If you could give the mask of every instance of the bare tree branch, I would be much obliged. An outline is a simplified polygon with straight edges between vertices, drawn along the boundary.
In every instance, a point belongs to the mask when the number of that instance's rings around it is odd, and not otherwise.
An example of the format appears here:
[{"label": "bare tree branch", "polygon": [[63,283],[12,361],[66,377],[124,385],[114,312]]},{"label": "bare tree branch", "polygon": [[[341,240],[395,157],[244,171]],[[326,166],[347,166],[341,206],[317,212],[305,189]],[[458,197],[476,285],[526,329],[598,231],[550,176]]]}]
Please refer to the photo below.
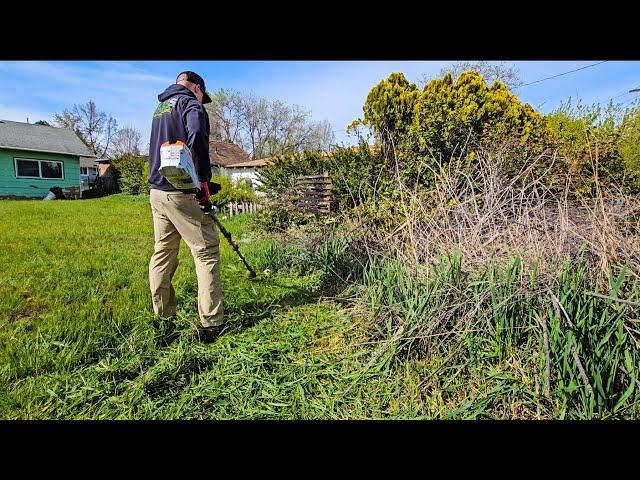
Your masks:
[{"label": "bare tree branch", "polygon": [[334,140],[334,134],[328,121],[314,122],[310,120],[311,113],[298,105],[290,106],[278,100],[271,101],[251,94],[242,94],[236,91],[220,89],[212,98],[212,103],[205,106],[210,118],[212,139],[232,142],[247,151],[253,159],[261,158],[286,152],[297,152],[307,149],[327,149]]},{"label": "bare tree branch", "polygon": [[[483,76],[487,84],[493,84],[496,80],[504,83],[507,88],[511,90],[520,86],[524,83],[516,67],[505,64],[504,62],[496,63],[485,61],[467,61],[463,62],[456,62],[450,67],[441,70],[440,74],[441,76],[450,71],[454,82],[462,72],[473,70],[477,72]],[[432,79],[425,75],[422,78],[422,87]]]},{"label": "bare tree branch", "polygon": [[111,156],[114,158],[118,158],[124,156],[139,156],[141,153],[140,149],[141,133],[133,127],[126,127],[119,130],[113,139],[111,151]]},{"label": "bare tree branch", "polygon": [[117,133],[117,123],[115,119],[104,112],[98,110],[93,100],[89,100],[86,104],[75,104],[71,110],[65,109],[62,113],[54,115],[54,122],[60,127],[72,129],[87,146],[91,151],[95,155],[99,158],[106,158],[112,138]]}]

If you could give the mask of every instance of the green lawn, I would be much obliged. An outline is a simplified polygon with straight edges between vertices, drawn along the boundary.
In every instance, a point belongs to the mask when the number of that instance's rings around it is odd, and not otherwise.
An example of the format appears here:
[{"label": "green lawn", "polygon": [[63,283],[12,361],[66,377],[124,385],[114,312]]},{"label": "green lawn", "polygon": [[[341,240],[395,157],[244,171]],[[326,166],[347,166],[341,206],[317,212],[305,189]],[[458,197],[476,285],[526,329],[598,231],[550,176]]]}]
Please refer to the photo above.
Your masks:
[{"label": "green lawn", "polygon": [[[304,276],[281,271],[267,277],[261,272],[266,265],[287,265],[287,245],[260,238],[252,229],[251,216],[241,215],[224,222],[259,275],[254,281],[245,279],[245,268],[222,237],[222,279],[229,330],[211,346],[196,342],[191,335],[198,322],[196,302],[197,283],[191,254],[183,243],[174,282],[179,303],[176,323],[154,320],[148,282],[148,263],[154,243],[148,197],[115,196],[81,201],[0,201],[0,419],[314,419],[441,418],[590,418],[594,415],[583,409],[585,388],[578,383],[570,339],[550,329],[553,390],[551,399],[544,396],[545,347],[542,340],[532,333],[510,346],[493,338],[492,328],[457,342],[441,342],[425,356],[399,356],[401,344],[376,330],[374,295],[387,299],[388,309],[379,311],[390,324],[415,318],[399,309],[424,304],[424,285],[404,285],[394,271],[380,267],[368,272],[368,281],[336,299],[335,282],[302,262]],[[634,337],[623,333],[621,302],[596,303],[568,279],[557,293],[578,326],[587,325],[589,335],[580,337],[581,358],[591,379],[617,378],[620,384],[608,385],[609,417],[637,418],[637,397]],[[614,377],[606,372],[623,362],[632,379]],[[485,321],[497,323],[501,316],[487,309]],[[495,290],[490,305],[500,306],[501,291]],[[440,287],[447,296],[454,285],[447,283]],[[336,258],[327,250],[329,265]],[[330,291],[332,301],[321,296]],[[624,293],[633,302],[636,294]],[[418,318],[431,318],[428,311]]]},{"label": "green lawn", "polygon": [[[366,345],[366,322],[348,305],[316,300],[321,285],[318,276],[259,275],[253,282],[244,278],[244,267],[222,237],[222,282],[230,331],[211,346],[194,342],[190,333],[198,320],[196,304],[197,285],[191,253],[183,242],[174,283],[179,302],[177,327],[154,321],[148,284],[148,261],[154,244],[148,197],[115,196],[83,201],[0,201],[0,417],[8,419],[255,418],[344,418],[415,417],[425,413],[425,403],[413,386],[417,382],[410,368],[391,377],[375,371],[375,351]],[[251,240],[249,218],[243,215],[224,221],[250,262],[260,266],[264,259],[261,241]]]}]

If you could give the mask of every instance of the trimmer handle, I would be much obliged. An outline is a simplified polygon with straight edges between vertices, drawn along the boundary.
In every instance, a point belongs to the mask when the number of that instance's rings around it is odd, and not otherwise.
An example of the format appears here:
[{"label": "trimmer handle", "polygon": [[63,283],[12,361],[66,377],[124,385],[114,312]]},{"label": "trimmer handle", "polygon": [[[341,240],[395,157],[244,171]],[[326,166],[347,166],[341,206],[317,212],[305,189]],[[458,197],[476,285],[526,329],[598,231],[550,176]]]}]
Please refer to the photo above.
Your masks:
[{"label": "trimmer handle", "polygon": [[210,195],[208,181],[207,181],[202,182],[202,183],[205,194],[203,201],[205,202],[209,202]]}]

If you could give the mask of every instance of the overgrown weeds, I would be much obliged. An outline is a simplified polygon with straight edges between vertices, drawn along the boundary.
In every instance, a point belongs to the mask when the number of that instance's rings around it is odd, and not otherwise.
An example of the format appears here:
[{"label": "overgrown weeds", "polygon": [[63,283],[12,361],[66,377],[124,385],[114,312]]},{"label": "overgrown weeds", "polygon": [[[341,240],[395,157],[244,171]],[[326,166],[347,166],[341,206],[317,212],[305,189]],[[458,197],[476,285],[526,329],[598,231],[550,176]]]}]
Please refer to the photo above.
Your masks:
[{"label": "overgrown weeds", "polygon": [[404,215],[392,230],[365,231],[363,236],[370,257],[363,274],[361,297],[376,320],[371,339],[385,352],[380,356],[390,365],[410,359],[440,359],[439,372],[431,374],[428,383],[443,373],[487,385],[490,372],[501,372],[500,388],[491,394],[494,400],[469,404],[466,414],[498,415],[497,400],[504,414],[504,387],[526,404],[535,404],[538,416],[584,418],[636,417],[639,411],[638,368],[640,333],[637,328],[640,299],[640,238],[634,222],[638,214],[638,199],[603,190],[589,203],[573,203],[569,195],[557,196],[540,179],[523,185],[502,174],[499,153],[484,152],[472,170],[454,163],[436,173],[435,187],[427,193],[414,191],[401,184]]}]

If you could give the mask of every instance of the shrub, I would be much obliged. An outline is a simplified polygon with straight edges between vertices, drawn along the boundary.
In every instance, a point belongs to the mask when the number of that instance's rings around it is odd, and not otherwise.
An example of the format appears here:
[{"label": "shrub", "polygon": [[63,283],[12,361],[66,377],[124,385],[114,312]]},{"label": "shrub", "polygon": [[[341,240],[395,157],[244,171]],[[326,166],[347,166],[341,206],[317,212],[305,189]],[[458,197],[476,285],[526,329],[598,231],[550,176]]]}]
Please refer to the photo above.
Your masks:
[{"label": "shrub", "polygon": [[548,116],[548,126],[561,156],[566,159],[566,171],[572,184],[572,191],[579,196],[593,197],[602,185],[613,185],[621,188],[627,193],[634,193],[640,191],[639,177],[640,171],[640,151],[637,146],[640,135],[640,123],[638,109],[623,111],[620,105],[610,103],[602,108],[598,103],[588,107],[579,102],[574,106],[570,100],[561,104],[560,108]]},{"label": "shrub", "polygon": [[129,155],[112,160],[111,163],[121,192],[133,195],[144,194],[148,194],[150,185],[148,181],[149,169],[148,161],[145,157],[139,156],[127,156]]},{"label": "shrub", "polygon": [[632,191],[640,192],[640,108],[636,105],[635,107],[626,112],[623,120],[623,124],[620,130],[619,149],[626,171],[626,181]]},{"label": "shrub", "polygon": [[461,74],[454,83],[450,73],[427,83],[421,92],[413,84],[409,84],[401,73],[395,73],[372,89],[364,106],[365,117],[363,123],[371,127],[381,140],[386,155],[397,160],[400,174],[405,181],[429,186],[433,182],[433,171],[455,158],[472,163],[475,157],[473,149],[463,148],[471,142],[483,146],[499,143],[514,139],[512,149],[513,173],[519,171],[526,158],[539,154],[550,144],[543,116],[533,110],[529,104],[523,104],[499,80],[489,87],[481,75],[473,70]]},{"label": "shrub", "polygon": [[221,207],[231,202],[258,202],[258,197],[249,184],[244,179],[240,178],[233,182],[230,176],[222,175],[215,175],[211,177],[211,182],[220,184],[221,190],[211,197],[213,203]]},{"label": "shrub", "polygon": [[589,184],[580,183],[589,193],[595,180],[594,175],[596,166],[595,161],[595,148],[598,148],[598,174],[604,177],[617,176],[614,171],[607,171],[612,165],[612,160],[617,156],[615,151],[614,138],[616,128],[615,113],[610,110],[602,112],[599,105],[588,107],[579,104],[573,107],[570,100],[563,103],[560,108],[548,116],[550,128],[560,152],[568,161],[568,173],[578,181],[582,175],[588,175]]},{"label": "shrub", "polygon": [[296,197],[294,189],[297,177],[304,175],[319,175],[327,171],[332,177],[332,197],[331,212],[338,212],[370,203],[375,200],[376,192],[390,190],[390,175],[389,170],[379,148],[369,146],[362,139],[360,145],[355,147],[338,147],[327,153],[312,151],[279,156],[259,173],[261,184],[260,189],[269,201],[266,209],[261,212],[260,219],[261,226],[268,230],[285,229],[292,225],[304,225],[310,222],[323,222],[314,215],[298,211],[294,205]]},{"label": "shrub", "polygon": [[332,200],[332,210],[336,211],[346,208],[352,208],[365,203],[372,199],[376,192],[389,187],[390,170],[379,148],[368,146],[362,138],[360,144],[354,147],[338,147],[325,154],[317,151],[306,151],[301,153],[280,155],[258,174],[262,185],[258,188],[272,200],[282,200],[288,191],[294,187],[298,176],[307,175],[319,175],[326,171],[331,175],[333,181]]},{"label": "shrub", "polygon": [[286,190],[295,186],[296,178],[300,175],[315,175],[322,174],[324,170],[328,167],[327,159],[318,151],[305,151],[300,153],[288,153],[277,156],[264,168],[258,174],[258,178],[261,184],[257,189],[265,194],[269,199],[279,199]]}]

